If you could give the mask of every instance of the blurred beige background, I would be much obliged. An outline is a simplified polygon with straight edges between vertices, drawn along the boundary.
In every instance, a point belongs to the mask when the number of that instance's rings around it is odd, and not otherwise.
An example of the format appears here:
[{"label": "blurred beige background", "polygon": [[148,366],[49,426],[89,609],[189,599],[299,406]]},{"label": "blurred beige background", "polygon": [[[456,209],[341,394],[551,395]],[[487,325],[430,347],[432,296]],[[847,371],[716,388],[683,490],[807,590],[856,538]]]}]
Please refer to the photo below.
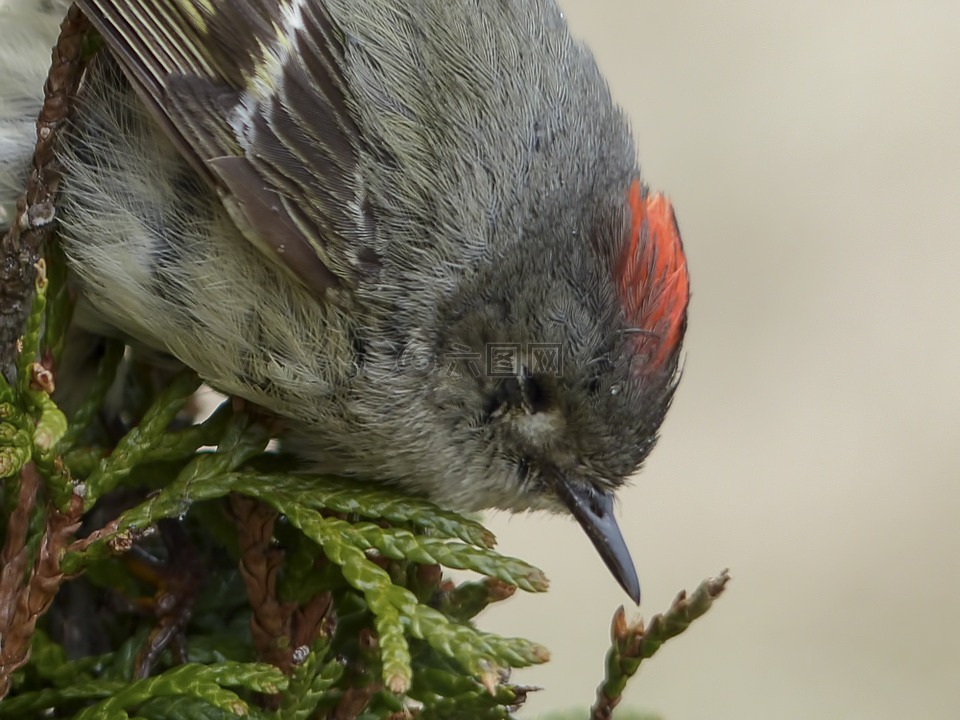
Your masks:
[{"label": "blurred beige background", "polygon": [[[668,191],[676,207],[691,267],[693,292],[684,379],[658,448],[622,503],[621,519],[641,573],[646,617],[666,607],[676,592],[729,565],[734,577],[726,595],[688,634],[668,644],[632,683],[625,704],[662,713],[668,720],[960,718],[960,647],[953,614],[960,610],[960,24],[960,2],[715,2],[626,0],[565,0],[572,25],[593,46],[617,96],[632,115],[647,181]],[[547,709],[590,704],[601,670],[611,613],[625,599],[573,522],[501,515],[492,519],[502,550],[538,563],[554,581],[547,596],[518,598],[483,618],[484,627],[541,640],[554,651],[550,665],[517,674],[516,680],[547,687],[521,714],[528,719]]]}]

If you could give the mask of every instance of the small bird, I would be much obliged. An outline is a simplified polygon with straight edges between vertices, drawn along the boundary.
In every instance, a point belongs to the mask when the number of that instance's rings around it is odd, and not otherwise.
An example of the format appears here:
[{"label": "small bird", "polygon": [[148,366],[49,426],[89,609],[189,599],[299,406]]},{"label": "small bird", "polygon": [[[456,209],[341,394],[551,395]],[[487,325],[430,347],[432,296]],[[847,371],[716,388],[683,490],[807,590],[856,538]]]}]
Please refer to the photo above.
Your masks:
[{"label": "small bird", "polygon": [[[689,297],[688,270],[672,206],[643,183],[627,118],[614,101],[589,49],[574,39],[555,0],[78,0],[103,42],[87,69],[59,155],[66,172],[58,210],[61,239],[81,300],[77,315],[86,327],[174,357],[219,391],[246,399],[287,420],[282,442],[312,470],[390,484],[454,510],[543,510],[573,515],[629,597],[640,603],[638,576],[613,513],[615,493],[649,455],[676,389]],[[8,205],[26,172],[45,69],[5,30],[0,45],[0,141],[0,187]]]}]

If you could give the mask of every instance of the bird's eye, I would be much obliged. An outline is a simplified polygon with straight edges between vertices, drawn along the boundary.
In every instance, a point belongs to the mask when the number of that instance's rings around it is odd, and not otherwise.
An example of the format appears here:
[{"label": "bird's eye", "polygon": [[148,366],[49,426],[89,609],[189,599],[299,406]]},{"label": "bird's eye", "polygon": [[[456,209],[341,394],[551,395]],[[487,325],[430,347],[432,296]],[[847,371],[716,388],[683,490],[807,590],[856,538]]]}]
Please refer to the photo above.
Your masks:
[{"label": "bird's eye", "polygon": [[602,380],[598,377],[593,377],[588,381],[587,385],[587,389],[590,394],[596,395],[600,391],[602,384]]},{"label": "bird's eye", "polygon": [[529,412],[533,413],[545,411],[549,405],[549,394],[545,386],[539,379],[534,376],[527,376],[523,378],[521,387],[524,408]]}]

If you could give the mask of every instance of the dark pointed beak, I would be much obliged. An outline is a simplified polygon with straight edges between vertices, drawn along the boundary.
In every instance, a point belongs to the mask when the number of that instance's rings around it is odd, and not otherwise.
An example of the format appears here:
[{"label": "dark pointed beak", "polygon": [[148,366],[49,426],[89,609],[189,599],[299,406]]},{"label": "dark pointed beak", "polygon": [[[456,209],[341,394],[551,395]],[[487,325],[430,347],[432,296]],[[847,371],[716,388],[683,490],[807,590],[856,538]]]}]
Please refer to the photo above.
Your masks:
[{"label": "dark pointed beak", "polygon": [[573,483],[562,477],[558,477],[555,486],[555,491],[576,519],[592,542],[610,571],[632,600],[639,606],[641,596],[639,582],[634,564],[613,513],[613,495],[596,490],[590,483]]}]

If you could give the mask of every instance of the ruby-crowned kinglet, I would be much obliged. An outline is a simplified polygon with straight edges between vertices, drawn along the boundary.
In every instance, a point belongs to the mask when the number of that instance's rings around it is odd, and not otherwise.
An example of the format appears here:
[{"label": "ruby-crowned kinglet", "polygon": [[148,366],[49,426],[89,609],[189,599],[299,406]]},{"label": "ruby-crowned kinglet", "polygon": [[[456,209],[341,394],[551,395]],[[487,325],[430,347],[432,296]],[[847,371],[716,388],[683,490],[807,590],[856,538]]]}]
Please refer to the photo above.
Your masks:
[{"label": "ruby-crowned kinglet", "polygon": [[[543,509],[573,514],[629,596],[639,602],[638,577],[613,515],[614,493],[648,456],[675,390],[689,293],[685,259],[670,203],[642,184],[629,128],[587,48],[573,40],[554,0],[80,0],[79,4],[105,42],[83,77],[74,120],[59,151],[66,170],[58,212],[62,240],[81,299],[80,317],[87,325],[174,356],[223,393],[240,396],[287,419],[283,442],[313,469],[395,485],[454,509]],[[58,16],[18,0],[6,12],[0,43],[0,183],[6,208],[20,189],[34,140],[33,127]]]}]

